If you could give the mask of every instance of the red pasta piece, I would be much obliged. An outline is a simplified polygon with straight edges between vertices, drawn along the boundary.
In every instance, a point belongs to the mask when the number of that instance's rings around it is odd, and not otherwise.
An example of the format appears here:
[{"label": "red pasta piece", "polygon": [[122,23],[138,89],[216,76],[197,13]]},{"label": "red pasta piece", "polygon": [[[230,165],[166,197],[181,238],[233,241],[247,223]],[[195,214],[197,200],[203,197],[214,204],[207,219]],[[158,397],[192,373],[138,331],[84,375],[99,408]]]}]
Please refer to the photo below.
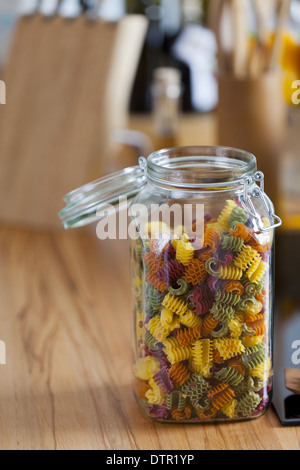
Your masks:
[{"label": "red pasta piece", "polygon": [[176,260],[171,260],[167,262],[166,262],[164,266],[157,271],[157,276],[161,279],[165,281],[168,285],[172,284],[179,278],[180,278],[184,271],[184,266]]}]

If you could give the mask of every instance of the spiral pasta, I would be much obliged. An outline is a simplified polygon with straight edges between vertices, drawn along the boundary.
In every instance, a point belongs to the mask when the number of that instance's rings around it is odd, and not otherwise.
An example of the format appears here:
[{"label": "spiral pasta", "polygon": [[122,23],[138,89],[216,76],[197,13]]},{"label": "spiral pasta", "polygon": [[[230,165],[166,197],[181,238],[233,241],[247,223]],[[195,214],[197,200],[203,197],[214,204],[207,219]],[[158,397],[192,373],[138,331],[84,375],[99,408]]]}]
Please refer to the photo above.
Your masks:
[{"label": "spiral pasta", "polygon": [[242,397],[238,402],[237,407],[237,411],[243,415],[241,416],[249,416],[255,409],[258,406],[262,399],[258,394],[250,390],[248,390]]},{"label": "spiral pasta", "polygon": [[217,252],[220,242],[221,235],[220,231],[217,230],[213,228],[209,228],[205,231],[204,235],[203,244],[203,248],[209,248],[210,251],[212,255]]},{"label": "spiral pasta", "polygon": [[241,251],[242,247],[244,246],[244,242],[243,238],[237,237],[236,237],[229,235],[222,234],[222,235],[220,242],[220,247],[231,252],[237,252]]},{"label": "spiral pasta", "polygon": [[188,240],[187,236],[182,239],[177,241],[176,244],[176,260],[185,266],[189,265],[194,256],[194,249],[192,245]]},{"label": "spiral pasta", "polygon": [[176,336],[178,341],[181,346],[186,346],[200,339],[201,335],[202,326],[201,324],[193,328],[189,327],[178,331]]},{"label": "spiral pasta", "polygon": [[185,364],[181,362],[182,363],[176,363],[172,365],[169,371],[170,376],[175,383],[180,386],[184,384],[190,377],[191,373]]},{"label": "spiral pasta", "polygon": [[269,274],[268,267],[270,258],[271,238],[254,230],[258,227],[236,201],[228,200],[220,214],[206,215],[204,221],[193,220],[193,228],[202,228],[191,234],[188,228],[180,227],[173,230],[172,235],[164,233],[164,227],[157,238],[148,234],[145,239],[138,239],[134,253],[135,275],[132,287],[137,300],[135,318],[136,360],[133,370],[135,377],[136,395],[141,401],[141,405],[149,417],[172,422],[209,422],[245,418],[258,415],[268,402],[268,390],[272,377],[269,340],[270,316]]},{"label": "spiral pasta", "polygon": [[178,315],[181,316],[189,309],[188,305],[184,300],[177,297],[169,293],[164,297],[162,304],[164,307],[172,311]]},{"label": "spiral pasta", "polygon": [[204,377],[209,377],[212,375],[210,370],[213,364],[213,342],[209,339],[203,339],[195,342],[192,346],[192,367],[195,372],[199,372]]},{"label": "spiral pasta", "polygon": [[188,266],[187,266],[183,275],[183,277],[185,281],[193,285],[199,285],[203,284],[207,276],[207,272],[205,268],[205,264],[199,260],[197,259],[192,259]]},{"label": "spiral pasta", "polygon": [[161,405],[164,403],[165,395],[163,391],[161,389],[157,384],[153,378],[149,379],[149,384],[151,388],[145,393],[145,397],[151,405],[152,404]]},{"label": "spiral pasta", "polygon": [[219,410],[222,408],[232,400],[235,396],[235,394],[232,388],[231,389],[227,383],[225,383],[221,382],[221,383],[208,392],[208,396],[211,400],[214,409]]},{"label": "spiral pasta", "polygon": [[213,228],[217,230],[224,231],[228,230],[229,228],[228,220],[231,213],[233,209],[233,208],[237,207],[235,202],[231,200],[227,200],[225,206],[221,212],[215,223],[208,224],[207,228]]},{"label": "spiral pasta", "polygon": [[232,227],[235,223],[239,222],[243,224],[245,224],[249,218],[249,214],[242,208],[238,206],[234,206],[229,216],[228,217],[227,223],[229,227]]},{"label": "spiral pasta", "polygon": [[214,342],[214,347],[219,350],[220,353],[223,359],[229,359],[240,354],[244,353],[245,349],[240,339],[219,338],[221,339],[215,339]]},{"label": "spiral pasta", "polygon": [[248,245],[244,245],[239,253],[236,257],[233,262],[234,266],[236,266],[244,271],[245,270],[251,266],[251,264],[255,262],[255,260],[261,259],[259,255],[256,250],[255,250]]},{"label": "spiral pasta", "polygon": [[229,228],[229,233],[230,235],[235,237],[242,238],[244,242],[245,243],[249,242],[252,239],[254,231],[246,226],[240,222],[232,222],[230,230]]}]

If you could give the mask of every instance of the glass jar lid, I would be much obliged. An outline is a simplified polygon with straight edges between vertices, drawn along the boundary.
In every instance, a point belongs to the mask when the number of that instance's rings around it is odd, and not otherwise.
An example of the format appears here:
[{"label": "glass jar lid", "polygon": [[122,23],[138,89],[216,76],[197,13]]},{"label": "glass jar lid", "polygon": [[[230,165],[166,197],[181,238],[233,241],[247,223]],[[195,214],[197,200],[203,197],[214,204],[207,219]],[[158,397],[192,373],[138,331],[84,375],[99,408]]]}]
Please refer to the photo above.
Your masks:
[{"label": "glass jar lid", "polygon": [[118,208],[120,197],[124,196],[128,199],[134,198],[146,183],[146,174],[141,166],[132,166],[98,179],[68,193],[63,199],[67,205],[59,212],[59,217],[63,222],[64,228],[75,228],[87,225],[100,219],[99,213],[101,209],[109,204]]}]

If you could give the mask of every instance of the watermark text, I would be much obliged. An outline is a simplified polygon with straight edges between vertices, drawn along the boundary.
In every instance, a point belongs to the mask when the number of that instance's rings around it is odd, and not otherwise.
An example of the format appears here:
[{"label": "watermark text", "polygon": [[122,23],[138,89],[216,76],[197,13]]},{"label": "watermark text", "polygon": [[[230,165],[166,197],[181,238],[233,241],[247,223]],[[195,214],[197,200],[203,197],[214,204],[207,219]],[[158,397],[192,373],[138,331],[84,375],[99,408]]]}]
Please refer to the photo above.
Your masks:
[{"label": "watermark text", "polygon": [[5,365],[6,363],[6,345],[4,341],[0,341],[0,365]]},{"label": "watermark text", "polygon": [[294,365],[299,365],[300,363],[300,340],[294,340],[291,346],[291,348],[295,351],[292,353],[291,360]]},{"label": "watermark text", "polygon": [[[198,244],[197,249],[202,248],[202,241],[204,230],[204,204],[182,204],[176,203],[152,204],[149,206],[144,204],[136,203],[130,205],[127,200],[126,196],[120,196],[118,204],[113,205],[111,204],[104,204],[98,207],[97,214],[98,221],[96,230],[97,236],[100,240],[111,239],[125,239],[129,238],[133,240],[140,238],[162,238],[169,239],[175,236],[181,237],[184,234],[188,234],[192,242]],[[128,224],[128,215],[131,221]]]},{"label": "watermark text", "polygon": [[0,104],[6,104],[6,85],[4,81],[0,80]]}]

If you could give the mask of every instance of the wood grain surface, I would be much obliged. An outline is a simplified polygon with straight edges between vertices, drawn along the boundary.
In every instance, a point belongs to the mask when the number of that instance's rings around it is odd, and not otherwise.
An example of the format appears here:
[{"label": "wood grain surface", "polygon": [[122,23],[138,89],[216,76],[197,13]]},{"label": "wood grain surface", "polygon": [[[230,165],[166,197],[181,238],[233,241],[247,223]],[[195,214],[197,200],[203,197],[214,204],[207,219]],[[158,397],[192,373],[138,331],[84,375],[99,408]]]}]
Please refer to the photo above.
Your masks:
[{"label": "wood grain surface", "polygon": [[154,423],[144,416],[136,404],[131,388],[131,323],[129,276],[129,247],[127,241],[98,241],[93,226],[90,234],[82,231],[51,233],[1,227],[0,235],[0,339],[6,343],[6,365],[0,365],[0,449],[92,449],[125,450],[148,449],[152,450],[243,449],[300,449],[300,428],[292,427],[282,428],[271,408],[264,417],[248,422],[222,425],[175,425]]}]

